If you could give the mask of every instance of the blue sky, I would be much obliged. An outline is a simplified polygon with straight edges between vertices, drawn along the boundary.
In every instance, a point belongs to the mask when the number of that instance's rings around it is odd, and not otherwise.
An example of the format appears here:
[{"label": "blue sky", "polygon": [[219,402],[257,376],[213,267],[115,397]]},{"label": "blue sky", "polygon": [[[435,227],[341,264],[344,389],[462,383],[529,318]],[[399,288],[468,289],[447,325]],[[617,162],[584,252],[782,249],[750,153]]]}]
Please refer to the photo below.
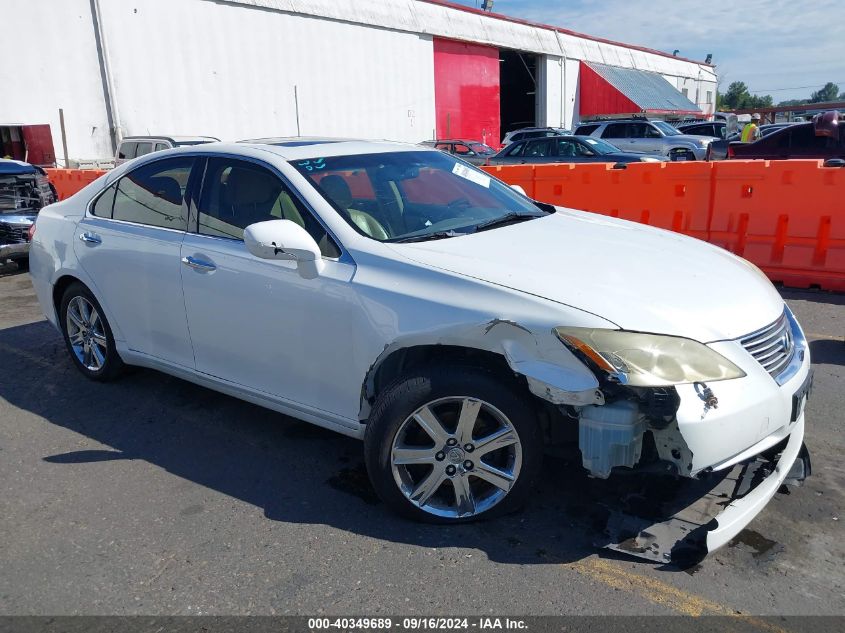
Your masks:
[{"label": "blue sky", "polygon": [[[845,90],[845,8],[835,0],[742,0],[731,2],[712,0],[706,3],[683,0],[494,0],[494,12],[554,25],[592,35],[671,52],[678,48],[681,56],[702,60],[711,52],[720,78],[720,91],[724,92],[731,81],[744,81],[751,91],[757,94],[771,94],[776,103],[782,100],[807,97],[829,80],[838,83],[841,93]],[[468,6],[479,6],[482,0],[452,0]]]}]

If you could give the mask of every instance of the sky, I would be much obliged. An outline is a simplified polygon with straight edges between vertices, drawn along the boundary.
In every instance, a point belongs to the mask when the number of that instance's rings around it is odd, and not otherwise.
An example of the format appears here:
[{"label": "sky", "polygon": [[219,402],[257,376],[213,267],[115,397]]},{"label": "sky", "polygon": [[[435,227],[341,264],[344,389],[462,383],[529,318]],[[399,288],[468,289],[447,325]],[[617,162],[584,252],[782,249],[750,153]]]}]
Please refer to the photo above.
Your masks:
[{"label": "sky", "polygon": [[[806,98],[829,81],[837,83],[841,92],[845,92],[845,13],[842,3],[835,0],[743,0],[733,2],[714,0],[707,3],[675,0],[494,0],[494,12],[553,25],[592,35],[669,52],[679,48],[680,56],[703,61],[708,53],[712,53],[720,81],[719,89],[723,94],[732,81],[744,81],[753,94],[771,94],[776,103],[789,99]],[[480,5],[482,0],[452,0],[471,7]]]}]

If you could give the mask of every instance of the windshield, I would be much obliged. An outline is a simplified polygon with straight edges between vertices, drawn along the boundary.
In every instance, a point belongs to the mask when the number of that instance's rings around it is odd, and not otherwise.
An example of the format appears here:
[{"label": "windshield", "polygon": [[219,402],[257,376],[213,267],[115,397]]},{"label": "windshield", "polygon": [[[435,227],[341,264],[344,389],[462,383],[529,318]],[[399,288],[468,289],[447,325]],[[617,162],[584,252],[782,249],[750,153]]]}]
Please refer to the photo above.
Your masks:
[{"label": "windshield", "polygon": [[455,236],[493,227],[500,220],[540,217],[547,214],[530,200],[499,181],[443,152],[429,151],[402,151],[396,152],[314,158],[291,161],[291,165],[310,181],[318,191],[357,232],[380,241],[412,241]]},{"label": "windshield", "polygon": [[622,151],[617,147],[608,142],[590,137],[581,139],[585,143],[597,154],[602,154],[619,153]]},{"label": "windshield", "polygon": [[663,121],[652,121],[653,125],[654,125],[659,129],[667,136],[672,136],[681,134],[676,128],[669,124]]},{"label": "windshield", "polygon": [[470,149],[476,153],[480,155],[491,155],[497,153],[492,148],[485,144],[481,143],[470,143]]}]

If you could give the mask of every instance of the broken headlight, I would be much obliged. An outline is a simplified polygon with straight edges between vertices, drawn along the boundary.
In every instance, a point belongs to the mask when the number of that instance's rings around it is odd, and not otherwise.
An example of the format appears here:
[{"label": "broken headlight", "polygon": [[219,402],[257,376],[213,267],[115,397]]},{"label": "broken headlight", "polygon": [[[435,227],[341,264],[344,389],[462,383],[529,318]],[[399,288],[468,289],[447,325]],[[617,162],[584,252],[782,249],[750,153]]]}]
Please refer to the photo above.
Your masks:
[{"label": "broken headlight", "polygon": [[614,330],[571,327],[558,327],[553,330],[558,338],[573,351],[583,355],[599,368],[607,373],[609,378],[630,386],[651,387],[666,386],[698,382],[708,382],[742,377],[747,375],[733,363],[702,343],[689,339],[679,337]]}]

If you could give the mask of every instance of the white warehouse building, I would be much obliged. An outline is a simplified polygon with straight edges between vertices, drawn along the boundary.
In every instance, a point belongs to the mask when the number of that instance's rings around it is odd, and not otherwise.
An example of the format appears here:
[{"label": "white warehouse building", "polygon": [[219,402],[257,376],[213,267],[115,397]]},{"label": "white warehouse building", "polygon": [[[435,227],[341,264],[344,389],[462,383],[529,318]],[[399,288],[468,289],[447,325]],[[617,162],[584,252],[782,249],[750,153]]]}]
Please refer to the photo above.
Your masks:
[{"label": "white warehouse building", "polygon": [[[229,140],[271,136],[308,135],[377,138],[416,142],[436,137],[474,138],[496,146],[506,131],[531,124],[567,128],[587,116],[622,114],[659,114],[673,117],[706,116],[713,113],[717,78],[713,65],[436,0],[3,0],[4,46],[14,57],[0,68],[0,152],[18,157],[23,150],[31,160],[49,139],[61,166],[65,149],[70,160],[112,158],[121,137],[132,135],[207,135]],[[655,75],[662,77],[669,94],[653,88]],[[637,82],[638,73],[649,73],[649,81]],[[63,112],[65,137],[63,142],[59,110]]]}]

